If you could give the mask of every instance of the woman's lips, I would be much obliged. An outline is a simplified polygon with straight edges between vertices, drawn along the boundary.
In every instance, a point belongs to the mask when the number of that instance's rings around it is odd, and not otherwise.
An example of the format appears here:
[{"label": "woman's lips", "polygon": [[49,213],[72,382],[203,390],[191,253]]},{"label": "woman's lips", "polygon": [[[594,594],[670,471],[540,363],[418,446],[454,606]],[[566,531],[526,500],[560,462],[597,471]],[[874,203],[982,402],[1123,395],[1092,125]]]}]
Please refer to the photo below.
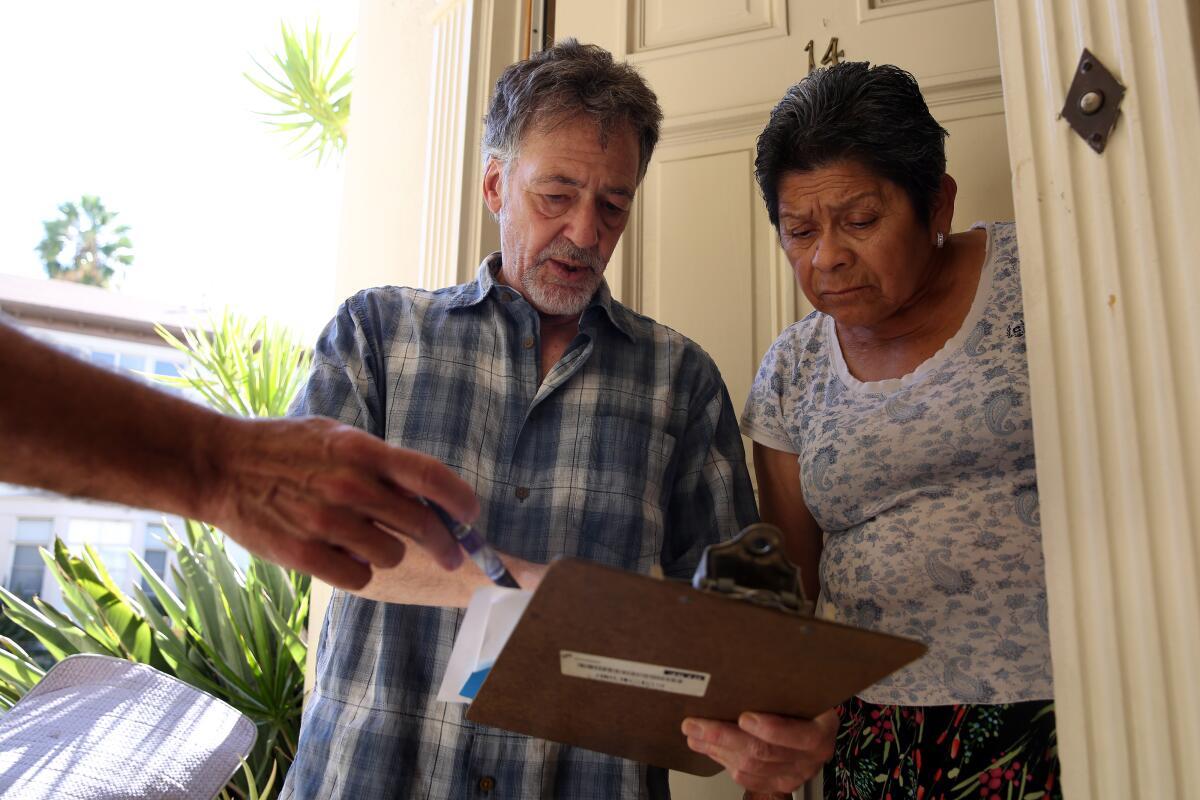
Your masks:
[{"label": "woman's lips", "polygon": [[843,298],[865,290],[867,287],[860,286],[843,289],[833,290],[827,290],[820,292],[821,297],[836,298]]}]

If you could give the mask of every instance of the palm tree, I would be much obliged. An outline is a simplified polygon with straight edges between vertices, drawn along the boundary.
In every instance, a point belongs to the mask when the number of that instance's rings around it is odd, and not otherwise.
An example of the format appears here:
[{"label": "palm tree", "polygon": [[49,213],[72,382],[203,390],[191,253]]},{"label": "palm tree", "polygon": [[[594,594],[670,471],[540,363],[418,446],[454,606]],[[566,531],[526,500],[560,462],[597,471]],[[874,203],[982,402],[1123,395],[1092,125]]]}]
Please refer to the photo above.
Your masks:
[{"label": "palm tree", "polygon": [[[130,226],[113,224],[118,213],[108,211],[96,195],[83,195],[79,204],[67,202],[59,206],[60,217],[44,222],[45,236],[37,248],[49,278],[103,287],[108,287],[115,276],[133,263],[132,243],[127,235]],[[63,260],[64,251],[68,258]]]}]

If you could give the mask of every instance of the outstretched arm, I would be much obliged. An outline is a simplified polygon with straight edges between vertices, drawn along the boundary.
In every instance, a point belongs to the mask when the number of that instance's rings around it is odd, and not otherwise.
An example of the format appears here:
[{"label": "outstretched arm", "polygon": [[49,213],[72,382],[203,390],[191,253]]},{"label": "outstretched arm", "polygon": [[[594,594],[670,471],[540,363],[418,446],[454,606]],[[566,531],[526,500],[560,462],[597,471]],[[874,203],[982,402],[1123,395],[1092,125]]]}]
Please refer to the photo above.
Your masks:
[{"label": "outstretched arm", "polygon": [[0,481],[40,487],[60,493],[156,509],[210,522],[253,552],[347,589],[361,588],[371,578],[371,567],[393,567],[405,554],[404,541],[379,526],[403,531],[429,552],[439,567],[454,568],[463,560],[457,544],[432,513],[412,499],[413,494],[428,496],[464,520],[473,520],[479,508],[471,488],[444,465],[422,454],[390,446],[364,431],[323,418],[244,420],[225,416],[178,397],[74,359],[0,322],[0,450]]}]

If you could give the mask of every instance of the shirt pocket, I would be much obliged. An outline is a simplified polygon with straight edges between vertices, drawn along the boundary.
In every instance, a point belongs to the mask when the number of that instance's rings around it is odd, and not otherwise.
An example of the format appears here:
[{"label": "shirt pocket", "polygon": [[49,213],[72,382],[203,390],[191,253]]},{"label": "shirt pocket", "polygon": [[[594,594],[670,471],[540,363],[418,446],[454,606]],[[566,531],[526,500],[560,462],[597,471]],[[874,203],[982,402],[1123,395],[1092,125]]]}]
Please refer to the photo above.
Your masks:
[{"label": "shirt pocket", "polygon": [[676,439],[665,431],[632,417],[600,416],[590,421],[579,441],[576,453],[569,508],[570,527],[581,532],[575,544],[575,555],[617,567],[645,572],[659,560],[664,537],[666,507],[670,500],[669,484],[676,444]]}]

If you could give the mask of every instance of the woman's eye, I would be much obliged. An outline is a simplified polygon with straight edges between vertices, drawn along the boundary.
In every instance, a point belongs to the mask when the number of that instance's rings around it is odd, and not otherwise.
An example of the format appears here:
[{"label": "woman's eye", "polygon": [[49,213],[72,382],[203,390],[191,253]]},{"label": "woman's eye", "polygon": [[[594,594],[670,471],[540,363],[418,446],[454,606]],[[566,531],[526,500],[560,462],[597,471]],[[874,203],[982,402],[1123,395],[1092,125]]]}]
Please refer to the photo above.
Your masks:
[{"label": "woman's eye", "polygon": [[864,219],[852,220],[848,224],[857,229],[864,229],[872,225],[876,221],[875,218],[868,218]]}]

